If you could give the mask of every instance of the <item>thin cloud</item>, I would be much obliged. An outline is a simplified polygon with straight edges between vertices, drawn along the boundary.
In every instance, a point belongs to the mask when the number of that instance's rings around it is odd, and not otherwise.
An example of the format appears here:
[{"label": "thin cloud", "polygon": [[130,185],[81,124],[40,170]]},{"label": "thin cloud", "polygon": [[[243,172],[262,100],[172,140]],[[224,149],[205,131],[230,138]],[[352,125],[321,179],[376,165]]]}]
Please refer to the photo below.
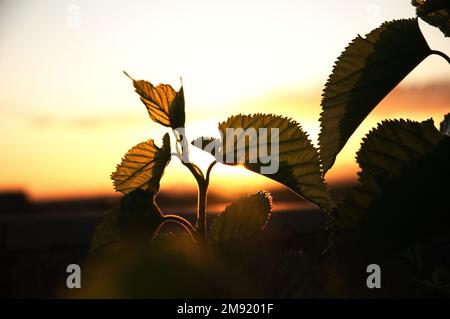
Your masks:
[{"label": "thin cloud", "polygon": [[[374,113],[378,116],[405,116],[409,114],[424,114],[449,112],[450,108],[450,81],[444,80],[431,82],[424,85],[401,85],[397,87],[385,97],[381,103],[375,108]],[[321,90],[312,88],[309,90],[293,89],[276,91],[262,96],[257,101],[266,108],[262,111],[272,111],[276,106],[278,114],[282,112],[286,115],[296,117],[303,119],[307,115],[309,119],[314,114],[313,118],[317,118],[318,122],[321,109],[320,105],[321,99]]]},{"label": "thin cloud", "polygon": [[389,105],[393,107],[392,112],[410,112],[419,113],[440,112],[444,112],[450,110],[450,81],[439,81],[424,85],[418,86],[414,85],[406,86],[400,86],[393,90],[385,99],[382,103],[384,105]]},{"label": "thin cloud", "polygon": [[109,116],[93,116],[75,117],[71,118],[67,117],[43,116],[35,116],[31,118],[32,124],[43,128],[56,127],[76,128],[81,129],[91,129],[110,126],[129,126],[141,122],[140,117],[128,115],[111,115]]},{"label": "thin cloud", "polygon": [[130,126],[142,123],[142,116],[127,114],[94,115],[65,116],[56,114],[41,114],[31,113],[28,107],[7,101],[0,101],[0,115],[3,117],[12,118],[35,126],[41,128],[61,127],[79,129],[92,129],[110,126]]}]

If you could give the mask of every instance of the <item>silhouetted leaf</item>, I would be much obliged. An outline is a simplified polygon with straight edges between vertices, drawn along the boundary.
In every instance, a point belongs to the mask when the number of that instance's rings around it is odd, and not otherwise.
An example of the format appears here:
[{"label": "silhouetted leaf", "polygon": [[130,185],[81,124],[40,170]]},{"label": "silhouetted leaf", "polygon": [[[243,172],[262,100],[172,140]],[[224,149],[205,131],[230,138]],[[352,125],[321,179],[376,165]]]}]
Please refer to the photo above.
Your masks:
[{"label": "silhouetted leaf", "polygon": [[108,246],[114,244],[120,244],[121,237],[117,225],[117,221],[118,207],[115,207],[108,212],[103,219],[97,226],[95,231],[91,239],[90,251],[94,251]]},{"label": "silhouetted leaf", "polygon": [[125,244],[140,245],[146,245],[152,239],[158,228],[163,220],[163,216],[159,208],[155,202],[155,193],[151,190],[144,191],[140,189],[136,189],[121,198],[119,205],[114,208],[105,216],[103,220],[97,227],[91,241],[91,252],[114,244],[117,247],[121,247]]},{"label": "silhouetted leaf", "polygon": [[357,251],[361,252],[362,256],[375,260],[384,258],[400,252],[409,247],[440,234],[447,233],[450,228],[450,220],[448,194],[448,188],[444,183],[450,179],[450,137],[444,136],[434,148],[415,161],[405,164],[398,174],[383,182],[381,194],[371,202],[359,224],[355,239]]},{"label": "silhouetted leaf", "polygon": [[269,220],[272,206],[272,199],[270,194],[262,191],[252,195],[242,197],[226,207],[224,211],[214,219],[210,231],[209,237],[213,248],[226,258],[236,261],[244,257],[255,243],[259,235]]},{"label": "silhouetted leaf", "polygon": [[323,162],[324,173],[332,166],[338,153],[344,146],[349,138],[365,118],[384,97],[423,60],[428,56],[431,52],[419,28],[417,18],[409,20],[399,20],[385,23],[380,27],[367,34],[365,38],[359,36],[354,39],[338,59],[323,91],[321,122],[321,130],[319,138],[320,150],[320,156]]},{"label": "silhouetted leaf", "polygon": [[[323,179],[317,150],[312,144],[298,123],[290,119],[279,116],[267,114],[258,114],[254,115],[239,115],[230,117],[227,121],[219,124],[219,129],[222,135],[221,148],[216,155],[216,160],[228,165],[234,165],[241,163],[249,170],[261,174],[281,183],[307,200],[315,204],[324,210],[328,210],[330,206],[330,200],[326,185]],[[275,131],[272,135],[272,129],[278,129],[278,139]],[[249,129],[254,129],[253,135]],[[275,147],[278,143],[278,153]],[[273,170],[267,169],[272,165]],[[228,129],[235,129],[228,132]]]},{"label": "silhouetted leaf", "polygon": [[412,3],[416,8],[417,17],[418,16],[431,25],[439,28],[443,32],[446,37],[450,37],[450,0],[412,0]]},{"label": "silhouetted leaf", "polygon": [[[380,173],[371,174],[367,170],[361,177],[362,182],[338,208],[336,213],[339,225],[335,229],[336,241],[334,246],[337,259],[337,270],[347,283],[353,286],[353,290],[358,289],[367,290],[364,284],[367,277],[366,268],[368,264],[374,263],[382,266],[384,271],[402,260],[397,257],[406,250],[431,240],[437,236],[447,234],[450,227],[450,220],[448,196],[448,187],[444,184],[450,177],[450,138],[446,136],[441,136],[439,143],[426,151],[427,146],[413,157],[404,156],[406,160],[400,168],[395,163],[399,164],[403,161],[398,158],[387,165],[393,169],[387,172],[385,177]],[[407,275],[405,268],[396,270],[401,272],[399,280],[404,280],[399,284],[404,285],[407,278],[411,278],[414,274]],[[417,140],[421,140],[424,145],[420,130],[416,129]],[[404,145],[400,143],[399,148]]]},{"label": "silhouetted leaf", "polygon": [[358,155],[358,161],[362,169],[360,176],[360,183],[338,207],[333,216],[333,228],[338,259],[338,270],[358,285],[362,285],[360,280],[365,273],[365,268],[369,262],[380,264],[411,247],[442,233],[448,232],[450,225],[450,215],[448,211],[448,187],[441,183],[450,179],[450,138],[440,134],[429,119],[421,123],[406,121],[385,121],[368,135]]},{"label": "silhouetted leaf", "polygon": [[440,124],[440,130],[441,134],[450,136],[450,113],[449,113],[447,114],[446,114],[443,120]]},{"label": "silhouetted leaf", "polygon": [[185,105],[183,85],[177,93],[169,84],[160,84],[156,87],[144,80],[134,80],[125,72],[124,72],[133,82],[133,84],[142,101],[146,107],[152,120],[164,126],[174,128],[174,129],[184,127],[185,123]]},{"label": "silhouetted leaf", "polygon": [[141,189],[136,189],[129,193],[122,198],[119,205],[119,209],[117,219],[117,225],[120,231],[122,238],[130,239],[134,242],[143,243],[147,243],[154,235],[163,219],[163,216],[159,208],[155,202],[155,194],[153,190],[149,190],[145,191]]},{"label": "silhouetted leaf", "polygon": [[334,221],[336,226],[341,230],[350,229],[358,224],[372,201],[381,195],[383,183],[390,178],[398,174],[405,164],[417,160],[433,149],[438,143],[441,137],[432,120],[428,120],[421,123],[407,120],[388,120],[381,123],[364,138],[361,148],[357,154],[357,161],[361,168],[361,172],[359,172],[359,183],[343,202],[337,206],[338,213],[335,217]]},{"label": "silhouetted leaf", "polygon": [[117,166],[116,170],[111,176],[116,190],[126,194],[136,189],[151,190],[156,193],[159,189],[159,184],[165,168],[169,162],[171,157],[170,140],[169,135],[165,133],[163,140],[163,144],[161,148],[157,147],[152,139],[139,144],[130,149],[122,160],[121,164]]}]

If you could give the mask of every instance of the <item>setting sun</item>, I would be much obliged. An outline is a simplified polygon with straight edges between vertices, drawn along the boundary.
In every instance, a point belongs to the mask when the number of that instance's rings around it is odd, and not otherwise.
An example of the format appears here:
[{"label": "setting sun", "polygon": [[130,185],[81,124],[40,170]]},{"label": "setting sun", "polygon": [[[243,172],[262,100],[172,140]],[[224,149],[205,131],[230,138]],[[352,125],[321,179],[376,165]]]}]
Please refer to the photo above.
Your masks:
[{"label": "setting sun", "polygon": [[[414,15],[414,7],[384,0],[375,8],[365,1],[334,2],[277,1],[257,2],[226,1],[220,4],[207,1],[132,1],[126,2],[92,1],[78,1],[73,6],[61,1],[3,1],[0,5],[0,85],[0,126],[2,155],[0,161],[0,188],[25,189],[35,198],[111,193],[110,174],[131,143],[153,138],[160,143],[164,130],[151,122],[130,81],[121,72],[125,70],[136,79],[144,79],[154,83],[169,83],[177,90],[183,77],[186,101],[187,135],[192,139],[201,136],[218,136],[217,124],[233,114],[276,113],[297,120],[316,145],[319,131],[320,95],[331,66],[356,30],[363,35],[381,21],[397,16],[409,17]],[[429,58],[415,71],[364,122],[347,144],[334,169],[327,174],[327,180],[355,179],[357,169],[354,156],[363,136],[378,122],[387,115],[391,118],[409,117],[418,121],[432,117],[437,125],[448,110],[450,86],[443,59],[434,56]],[[259,184],[263,180],[236,168],[217,167],[213,175],[214,180],[224,181],[223,185],[232,185],[237,176],[248,185]],[[172,163],[173,170],[168,171],[163,180],[164,187],[173,187],[190,182],[190,177],[180,173],[183,167]],[[425,24],[420,24],[428,40],[438,49],[448,53],[450,49],[448,41],[438,36],[439,31]],[[416,101],[422,93],[427,92],[431,101],[425,110]],[[356,18],[334,15],[345,7],[352,7]],[[210,160],[206,154],[198,154],[198,161],[205,165]],[[413,104],[413,113],[405,104]]]}]

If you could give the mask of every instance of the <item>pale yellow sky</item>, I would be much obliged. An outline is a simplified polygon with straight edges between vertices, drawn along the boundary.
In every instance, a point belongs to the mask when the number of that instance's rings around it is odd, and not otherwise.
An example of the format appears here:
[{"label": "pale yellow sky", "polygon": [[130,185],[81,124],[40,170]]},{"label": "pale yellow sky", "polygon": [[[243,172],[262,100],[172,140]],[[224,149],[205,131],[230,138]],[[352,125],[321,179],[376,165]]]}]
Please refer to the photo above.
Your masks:
[{"label": "pale yellow sky", "polygon": [[[149,138],[161,141],[164,130],[151,121],[122,70],[126,70],[135,78],[172,84],[178,90],[181,75],[185,89],[188,137],[216,134],[217,123],[236,113],[270,112],[289,116],[300,122],[315,142],[319,126],[320,92],[337,57],[356,34],[365,34],[385,20],[413,17],[415,12],[409,0],[399,1],[289,1],[283,0],[261,1],[162,0],[138,1],[120,1],[2,0],[0,4],[0,88],[0,188],[24,188],[35,198],[111,192],[110,174],[125,152],[134,145]],[[362,137],[377,121],[386,117],[405,117],[421,120],[433,116],[437,122],[446,111],[445,106],[410,112],[405,107],[395,112],[387,102],[399,103],[391,98],[366,120],[345,148],[329,178],[339,178],[356,172],[353,158]],[[438,83],[450,83],[448,65],[440,57],[430,57],[401,84],[403,88]],[[242,184],[257,189],[267,184],[266,179],[243,175],[239,170],[218,168],[213,186],[235,188],[236,175]],[[184,169],[175,159],[164,177],[163,186],[194,184],[190,176],[180,177]],[[421,22],[421,26],[431,47],[450,54],[450,42],[435,29]],[[194,153],[203,166],[207,164],[208,156]]]}]

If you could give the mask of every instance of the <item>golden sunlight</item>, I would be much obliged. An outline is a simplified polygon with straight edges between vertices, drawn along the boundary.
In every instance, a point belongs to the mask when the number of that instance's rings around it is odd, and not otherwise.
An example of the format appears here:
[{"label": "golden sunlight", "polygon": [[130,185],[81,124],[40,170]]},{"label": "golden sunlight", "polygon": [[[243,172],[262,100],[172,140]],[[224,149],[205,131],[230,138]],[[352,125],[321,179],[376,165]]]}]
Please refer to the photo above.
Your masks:
[{"label": "golden sunlight", "polygon": [[[217,124],[233,114],[276,113],[298,121],[316,146],[319,130],[320,94],[335,59],[357,33],[363,34],[372,28],[374,22],[367,17],[364,1],[347,1],[353,11],[360,12],[355,20],[333,14],[343,9],[341,2],[325,1],[320,3],[283,1],[254,2],[230,1],[220,3],[198,0],[188,3],[175,0],[161,2],[147,1],[115,2],[79,1],[82,17],[79,27],[68,23],[63,3],[49,0],[39,2],[2,1],[0,25],[1,38],[0,45],[0,127],[2,155],[0,159],[0,189],[23,188],[34,198],[60,197],[81,194],[112,193],[110,174],[131,145],[152,138],[159,144],[165,131],[151,122],[130,81],[121,72],[125,70],[136,79],[145,79],[153,83],[169,83],[177,90],[180,85],[179,76],[183,78],[186,101],[187,134],[191,140],[200,136],[218,136]],[[445,63],[438,57],[430,57],[393,92],[381,104],[364,122],[347,144],[334,167],[327,175],[327,181],[355,179],[357,170],[354,157],[363,136],[379,121],[388,117],[408,117],[417,121],[432,117],[437,125],[448,110],[449,83],[441,66]],[[269,181],[238,168],[221,166],[215,168],[213,178],[230,192],[245,190],[254,186],[264,187]],[[404,6],[385,0],[379,3],[383,9],[377,19],[381,22],[395,16],[414,16],[414,9],[407,2]],[[172,187],[192,181],[174,160],[163,179],[163,185]],[[433,27],[421,24],[421,28],[432,45],[446,53],[450,50],[449,45]],[[193,155],[204,170],[211,158],[192,150]],[[426,97],[430,99],[426,111],[419,104]],[[237,179],[244,186],[237,188],[234,184]],[[313,20],[311,12],[321,17]]]}]

